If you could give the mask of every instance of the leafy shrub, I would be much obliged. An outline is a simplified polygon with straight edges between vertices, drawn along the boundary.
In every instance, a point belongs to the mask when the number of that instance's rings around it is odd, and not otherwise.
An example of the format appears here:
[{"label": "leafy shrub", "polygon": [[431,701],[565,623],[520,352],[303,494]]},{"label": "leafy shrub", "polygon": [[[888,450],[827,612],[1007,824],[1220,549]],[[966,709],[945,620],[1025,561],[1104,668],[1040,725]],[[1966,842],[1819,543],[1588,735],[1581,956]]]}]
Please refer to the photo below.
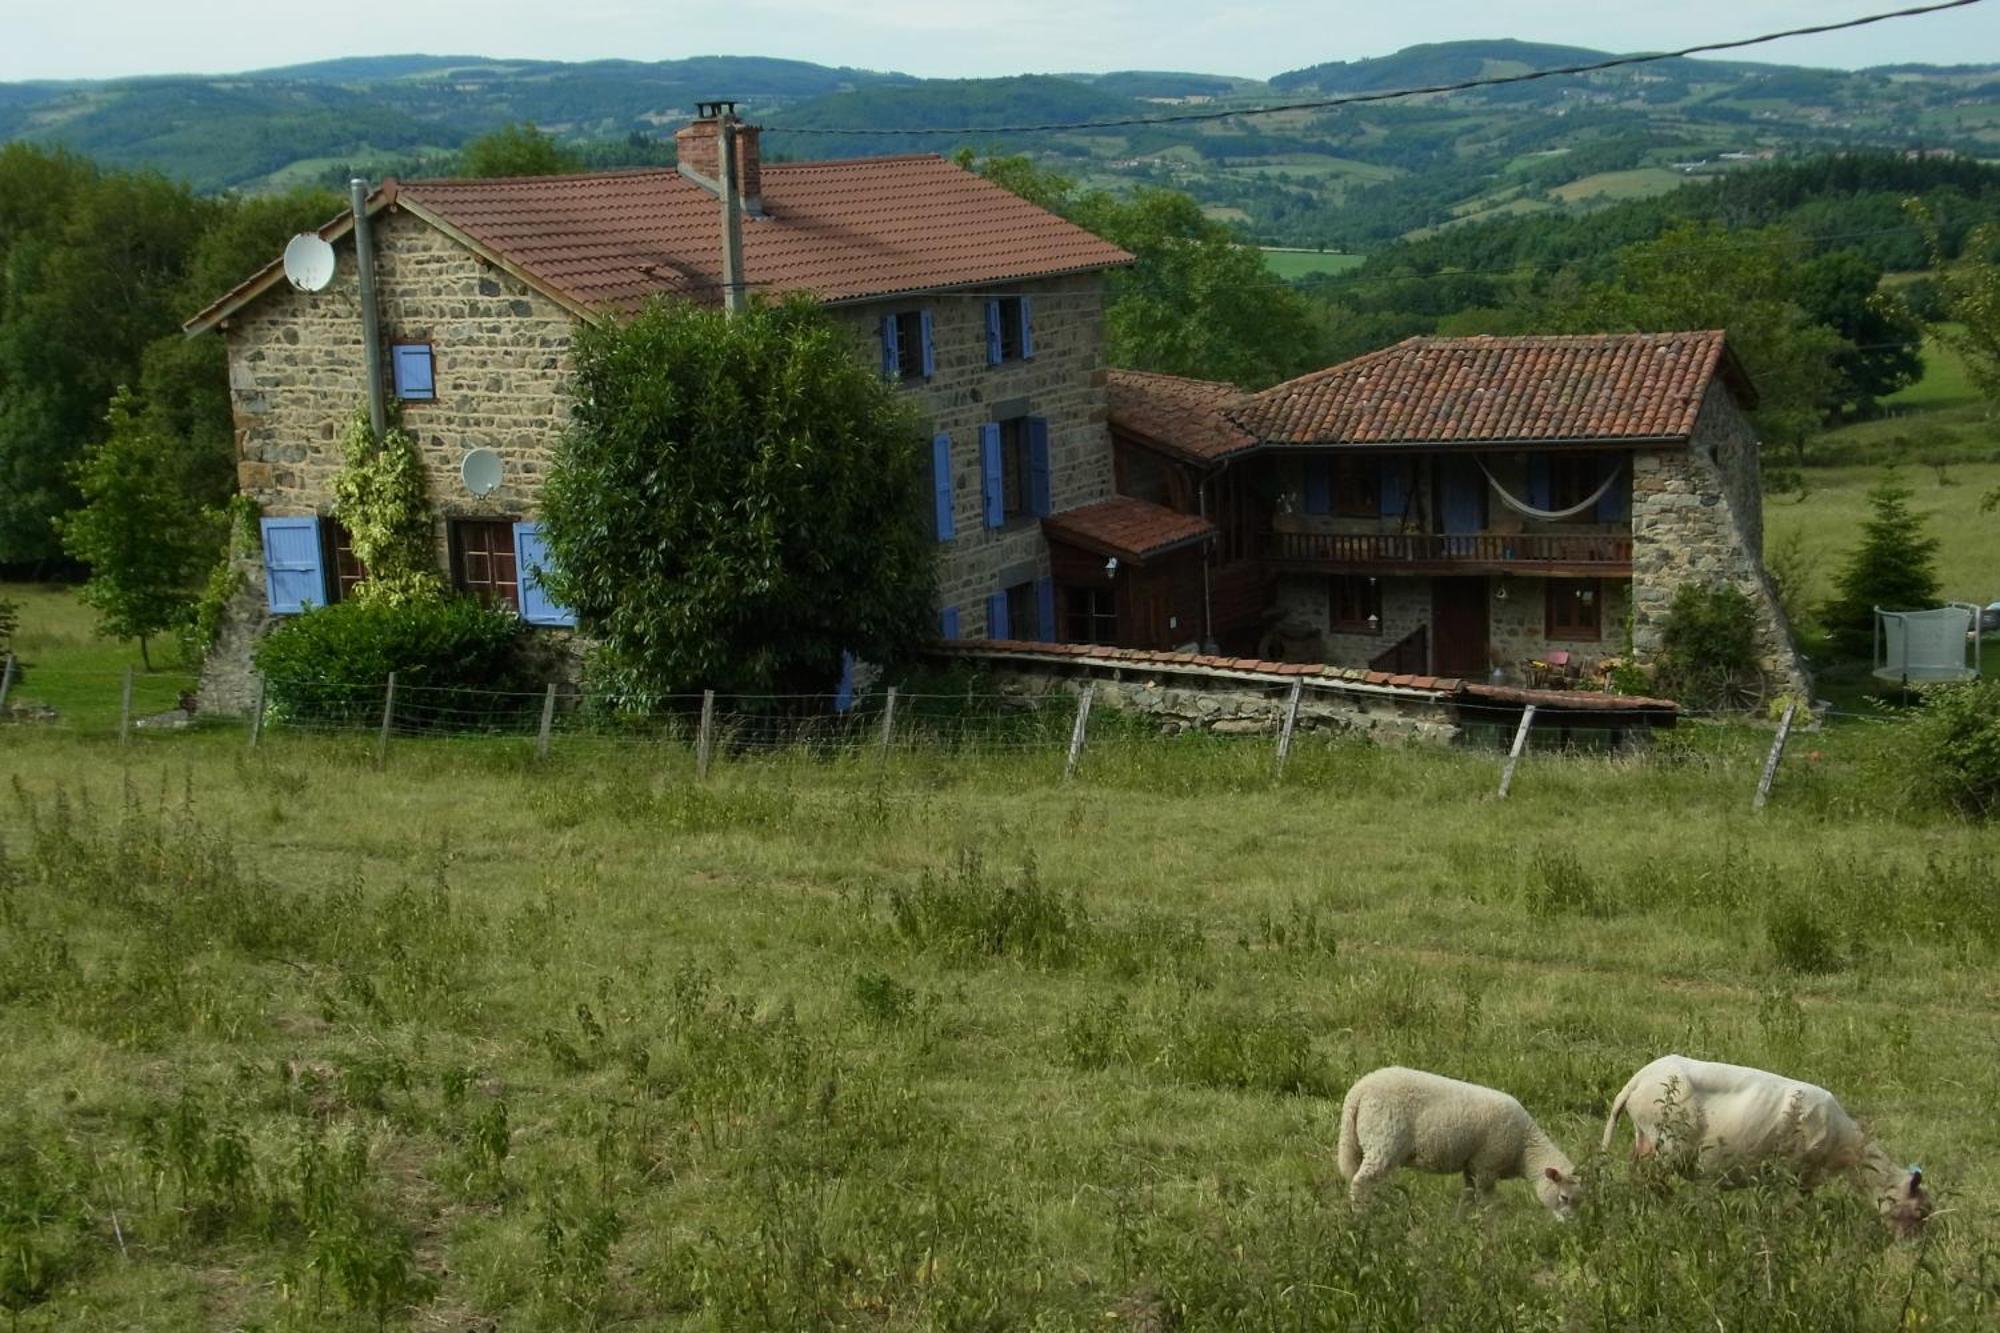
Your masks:
[{"label": "leafy shrub", "polygon": [[1756,666],[1756,608],[1747,595],[1732,585],[1685,584],[1677,592],[1664,624],[1658,661],[1658,682],[1675,697],[1702,693],[1711,683]]},{"label": "leafy shrub", "polygon": [[2000,681],[1985,680],[1957,685],[1935,686],[1923,691],[1923,706],[1900,736],[1895,758],[1912,793],[1924,802],[1944,806],[1970,818],[1986,819],[2000,812]]},{"label": "leafy shrub", "polygon": [[1780,900],[1766,917],[1766,934],[1776,960],[1782,968],[1810,976],[1838,971],[1843,965],[1836,934],[1817,904],[1803,897],[1795,896]]},{"label": "leafy shrub", "polygon": [[[396,603],[350,601],[307,611],[277,628],[259,645],[254,660],[267,679],[267,699],[280,715],[293,720],[343,720],[379,709],[382,687],[392,671],[410,706],[400,725],[446,728],[499,724],[540,705],[528,696],[541,683],[530,676],[522,651],[525,626],[513,613],[461,598],[447,601]],[[439,697],[421,692],[441,690],[493,692]]]}]

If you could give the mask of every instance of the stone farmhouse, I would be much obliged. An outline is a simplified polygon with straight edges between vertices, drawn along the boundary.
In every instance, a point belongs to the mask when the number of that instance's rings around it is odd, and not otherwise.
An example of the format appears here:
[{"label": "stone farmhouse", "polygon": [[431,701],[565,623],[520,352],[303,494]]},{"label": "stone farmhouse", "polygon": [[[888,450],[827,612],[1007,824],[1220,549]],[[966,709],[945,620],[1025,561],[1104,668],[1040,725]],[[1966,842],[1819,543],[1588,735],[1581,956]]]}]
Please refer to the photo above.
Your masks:
[{"label": "stone farmhouse", "polygon": [[1808,682],[1763,567],[1758,442],[1746,414],[1756,395],[1719,331],[1555,337],[1417,338],[1256,393],[1168,376],[1112,371],[1108,387],[1119,493],[1205,518],[1215,529],[1200,579],[1177,604],[1223,652],[1473,680],[1531,678],[1530,663],[1561,664],[1560,684],[1627,649],[1643,660],[1655,654],[1672,595],[1686,581],[1733,583],[1758,606],[1761,665],[1772,687],[1803,692]]}]

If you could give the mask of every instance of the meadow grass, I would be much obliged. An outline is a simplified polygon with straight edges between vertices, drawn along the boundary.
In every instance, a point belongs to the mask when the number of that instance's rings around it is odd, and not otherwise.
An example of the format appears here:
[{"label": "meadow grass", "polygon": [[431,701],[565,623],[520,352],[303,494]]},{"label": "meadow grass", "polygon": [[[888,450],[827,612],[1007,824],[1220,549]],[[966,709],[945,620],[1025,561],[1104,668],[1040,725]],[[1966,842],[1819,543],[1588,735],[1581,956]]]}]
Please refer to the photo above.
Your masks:
[{"label": "meadow grass", "polygon": [[141,717],[175,707],[179,694],[195,685],[195,673],[181,662],[177,643],[169,636],[154,641],[149,650],[155,670],[145,669],[137,642],[110,640],[98,635],[95,613],[77,600],[74,586],[62,584],[0,583],[0,599],[17,604],[20,624],[10,643],[22,675],[9,695],[9,702],[54,707],[63,718],[97,729],[115,727],[119,716],[122,674],[129,665],[134,671],[134,714]]},{"label": "meadow grass", "polygon": [[[397,743],[378,772],[367,737],[137,735],[131,744],[23,727],[0,734],[12,790],[0,794],[1,1296],[22,1328],[571,1327],[996,1329],[1989,1328],[2000,1308],[1997,832],[1894,808],[1872,778],[1879,727],[1804,737],[1764,817],[1746,812],[1763,734],[1689,727],[1642,757],[1531,756],[1507,805],[1491,801],[1494,755],[1306,739],[1277,783],[1266,742],[1199,737],[1106,739],[1064,786],[1058,753],[728,760],[698,787],[681,751],[568,739],[539,767],[521,742]],[[1773,1067],[1826,1084],[1935,1184],[1945,1210],[1922,1245],[1896,1245],[1851,1192],[1710,1188],[1590,1156],[1610,1097],[1638,1065],[1668,1050]],[[1578,1224],[1557,1225],[1515,1184],[1484,1210],[1460,1211],[1455,1180],[1404,1174],[1375,1211],[1353,1215],[1333,1166],[1339,1094],[1356,1075],[1388,1062],[1424,1066],[1512,1090],[1588,1170],[1594,1193]]]},{"label": "meadow grass", "polygon": [[1266,267],[1277,276],[1289,281],[1320,273],[1337,274],[1359,266],[1366,256],[1266,247],[1262,251]]}]

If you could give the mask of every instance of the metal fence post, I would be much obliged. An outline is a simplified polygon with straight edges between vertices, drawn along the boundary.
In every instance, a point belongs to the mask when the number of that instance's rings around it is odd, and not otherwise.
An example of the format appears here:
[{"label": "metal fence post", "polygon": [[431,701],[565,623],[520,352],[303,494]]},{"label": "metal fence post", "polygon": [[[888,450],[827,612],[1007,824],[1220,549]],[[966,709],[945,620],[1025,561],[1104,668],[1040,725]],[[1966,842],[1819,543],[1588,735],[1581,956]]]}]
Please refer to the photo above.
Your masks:
[{"label": "metal fence post", "polygon": [[11,651],[5,655],[4,664],[0,664],[0,708],[4,708],[11,687],[15,664],[15,655]]},{"label": "metal fence post", "polygon": [[1508,796],[1515,770],[1525,748],[1537,705],[1530,704],[1525,707],[1500,779],[1498,798],[1503,800]]},{"label": "metal fence post", "polygon": [[134,669],[128,664],[123,673],[121,691],[121,708],[119,730],[119,737],[121,744],[128,743],[132,719],[134,680]]},{"label": "metal fence post", "polygon": [[1753,811],[1760,811],[1765,807],[1798,708],[1797,701],[1787,703],[1773,743],[1763,766],[1752,805]]},{"label": "metal fence post", "polygon": [[264,673],[258,673],[256,681],[248,742],[250,748],[255,748],[259,743],[264,720],[267,682]]},{"label": "metal fence post", "polygon": [[1275,755],[1275,776],[1282,776],[1288,758],[1301,705],[1302,691],[1302,681],[1294,679],[1287,699]]},{"label": "metal fence post", "polygon": [[714,719],[715,692],[711,689],[704,691],[697,743],[696,760],[698,781],[706,781],[712,756]]},{"label": "metal fence post", "polygon": [[887,758],[891,748],[893,737],[898,697],[898,688],[892,685],[887,687],[884,713],[881,725],[879,742],[880,752],[883,758]]},{"label": "metal fence post", "polygon": [[538,760],[546,760],[550,750],[551,730],[557,695],[557,685],[552,681],[547,687],[540,719],[536,745],[536,756]]},{"label": "metal fence post", "polygon": [[1094,693],[1095,681],[1086,685],[1079,698],[1062,779],[1067,782],[1072,778],[1086,737],[1088,720]]},{"label": "metal fence post", "polygon": [[388,674],[384,706],[380,726],[376,762],[378,768],[385,766],[387,748],[393,721],[393,715],[396,686],[396,673],[392,671]]}]

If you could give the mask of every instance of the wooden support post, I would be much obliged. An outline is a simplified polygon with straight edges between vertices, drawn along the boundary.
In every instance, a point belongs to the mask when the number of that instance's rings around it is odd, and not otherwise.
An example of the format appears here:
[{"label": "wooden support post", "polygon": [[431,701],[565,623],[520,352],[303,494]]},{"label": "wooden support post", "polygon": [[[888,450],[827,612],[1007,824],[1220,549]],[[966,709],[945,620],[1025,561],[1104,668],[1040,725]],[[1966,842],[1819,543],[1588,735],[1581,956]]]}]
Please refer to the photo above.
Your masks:
[{"label": "wooden support post", "polygon": [[1064,782],[1072,779],[1086,737],[1088,720],[1094,694],[1095,682],[1087,683],[1080,695],[1067,754],[1063,776]]},{"label": "wooden support post", "polygon": [[1275,761],[1275,775],[1281,777],[1288,759],[1302,699],[1302,681],[1295,679],[1288,695],[1278,740]]},{"label": "wooden support post", "polygon": [[881,756],[886,760],[892,745],[898,697],[898,690],[895,685],[887,687],[884,712],[880,732],[879,744]]},{"label": "wooden support post", "polygon": [[121,708],[119,730],[119,737],[121,744],[129,742],[132,718],[134,683],[134,669],[128,664],[123,673],[121,692]]},{"label": "wooden support post", "polygon": [[536,756],[538,760],[547,760],[550,750],[552,722],[557,698],[557,685],[552,681],[547,687],[540,719],[536,744]]},{"label": "wooden support post", "polygon": [[1796,700],[1788,703],[1781,718],[1775,738],[1762,769],[1753,802],[1752,811],[1760,811],[1764,808],[1787,742],[1798,706]]},{"label": "wooden support post", "polygon": [[698,781],[706,781],[713,752],[715,691],[704,690],[697,743],[696,760]]},{"label": "wooden support post", "polygon": [[388,743],[393,723],[393,713],[396,688],[396,673],[392,671],[388,674],[385,695],[385,701],[380,726],[376,762],[378,768],[385,766]]},{"label": "wooden support post", "polygon": [[1497,796],[1504,800],[1508,795],[1516,767],[1525,749],[1537,706],[1530,704],[1525,707],[1511,746],[1510,752],[1503,768]]},{"label": "wooden support post", "polygon": [[257,675],[252,709],[248,742],[250,748],[256,748],[260,741],[266,706],[266,676],[261,672]]},{"label": "wooden support post", "polygon": [[11,687],[15,665],[15,655],[11,652],[5,655],[4,664],[0,664],[0,708],[4,708]]}]

